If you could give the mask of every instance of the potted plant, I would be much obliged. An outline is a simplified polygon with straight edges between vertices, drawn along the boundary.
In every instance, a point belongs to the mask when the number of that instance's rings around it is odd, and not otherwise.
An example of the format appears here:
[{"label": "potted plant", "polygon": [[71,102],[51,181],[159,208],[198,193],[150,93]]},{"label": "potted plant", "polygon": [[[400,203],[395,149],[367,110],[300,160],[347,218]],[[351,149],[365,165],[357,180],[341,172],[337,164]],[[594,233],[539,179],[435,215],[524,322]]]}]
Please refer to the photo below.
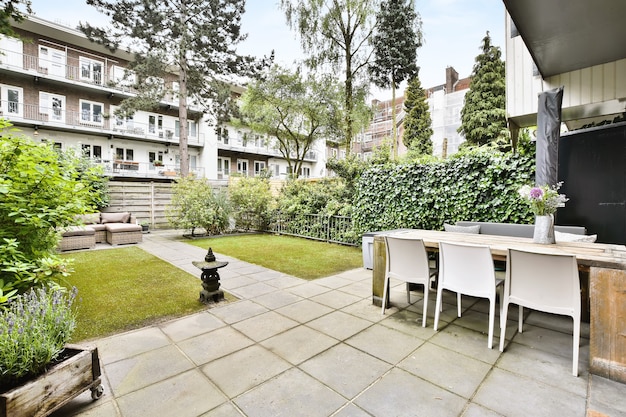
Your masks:
[{"label": "potted plant", "polygon": [[532,187],[528,185],[523,186],[518,192],[524,201],[529,204],[532,211],[535,215],[535,226],[533,239],[534,243],[551,244],[555,243],[554,226],[554,214],[559,207],[564,207],[568,199],[565,195],[558,192],[562,184],[560,181],[556,186],[545,185]]},{"label": "potted plant", "polygon": [[164,161],[158,160],[154,160],[153,163],[154,166],[157,167],[162,167],[164,165],[163,162]]},{"label": "potted plant", "polygon": [[76,290],[69,291],[55,286],[47,286],[31,290],[13,299],[8,303],[0,306],[0,416],[44,416],[51,413],[87,389],[92,389],[92,398],[97,399],[102,395],[103,389],[100,380],[100,367],[96,348],[90,348],[67,344],[75,327],[76,314],[72,307],[76,294]]},{"label": "potted plant", "polygon": [[140,225],[142,228],[142,232],[145,233],[149,233],[149,223],[146,221],[142,221],[140,224]]}]

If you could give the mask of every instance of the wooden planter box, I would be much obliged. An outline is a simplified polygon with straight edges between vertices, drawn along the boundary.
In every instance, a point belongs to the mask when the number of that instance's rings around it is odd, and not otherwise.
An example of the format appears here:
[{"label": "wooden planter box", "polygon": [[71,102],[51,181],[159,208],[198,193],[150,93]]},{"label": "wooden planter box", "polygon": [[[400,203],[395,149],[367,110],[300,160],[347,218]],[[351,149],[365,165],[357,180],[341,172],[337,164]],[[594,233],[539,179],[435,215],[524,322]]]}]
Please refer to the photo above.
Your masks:
[{"label": "wooden planter box", "polygon": [[40,417],[47,416],[86,390],[90,388],[94,400],[99,399],[103,392],[100,378],[101,374],[97,348],[93,347],[83,347],[75,345],[68,345],[65,349],[73,355],[53,366],[44,374],[27,382],[20,386],[0,394],[0,417]]}]

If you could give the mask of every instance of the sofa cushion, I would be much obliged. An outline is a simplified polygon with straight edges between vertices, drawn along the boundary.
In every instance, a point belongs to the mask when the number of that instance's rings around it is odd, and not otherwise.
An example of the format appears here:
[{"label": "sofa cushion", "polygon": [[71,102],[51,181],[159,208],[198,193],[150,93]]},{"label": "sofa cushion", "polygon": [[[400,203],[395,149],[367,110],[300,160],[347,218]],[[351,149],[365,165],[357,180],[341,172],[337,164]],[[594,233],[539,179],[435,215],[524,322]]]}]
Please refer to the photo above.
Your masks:
[{"label": "sofa cushion", "polygon": [[142,229],[143,228],[139,225],[130,223],[110,223],[106,224],[106,231],[113,233],[120,232],[130,232],[141,231]]},{"label": "sofa cushion", "polygon": [[130,213],[126,212],[122,212],[118,213],[102,213],[100,214],[101,218],[101,222],[102,224],[113,223],[128,223],[128,222],[130,218]]},{"label": "sofa cushion", "polygon": [[479,234],[480,232],[480,225],[466,226],[453,225],[445,223],[444,224],[444,228],[446,232],[464,233],[473,234]]},{"label": "sofa cushion", "polygon": [[62,237],[81,236],[85,236],[94,235],[96,231],[92,228],[88,226],[69,226],[63,229]]},{"label": "sofa cushion", "polygon": [[98,223],[100,224],[91,224],[87,226],[91,228],[92,228],[96,231],[102,231],[106,230],[106,225],[104,224]]},{"label": "sofa cushion", "polygon": [[566,233],[555,231],[555,240],[558,242],[585,242],[594,243],[597,239],[597,235],[582,235],[576,234]]},{"label": "sofa cushion", "polygon": [[100,222],[100,213],[90,213],[92,214],[88,214],[78,215],[77,218],[78,222],[81,224],[89,225],[94,224],[99,224]]}]

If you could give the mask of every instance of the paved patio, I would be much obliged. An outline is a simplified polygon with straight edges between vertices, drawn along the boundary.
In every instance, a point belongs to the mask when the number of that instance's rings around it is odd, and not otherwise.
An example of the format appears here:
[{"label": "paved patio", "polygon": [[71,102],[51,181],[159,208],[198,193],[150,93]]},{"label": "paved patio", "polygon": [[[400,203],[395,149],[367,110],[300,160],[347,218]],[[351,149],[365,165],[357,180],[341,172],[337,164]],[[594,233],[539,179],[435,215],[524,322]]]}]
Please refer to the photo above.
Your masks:
[{"label": "paved patio", "polygon": [[[52,416],[115,417],[170,416],[174,417],[223,416],[269,417],[454,416],[474,417],[519,416],[626,416],[626,385],[588,374],[589,328],[583,325],[578,379],[571,375],[571,324],[568,319],[532,312],[526,322],[524,334],[517,334],[516,314],[509,314],[506,351],[502,354],[497,350],[499,332],[496,325],[493,350],[487,349],[487,303],[464,296],[464,316],[456,318],[455,296],[449,295],[441,318],[440,331],[433,332],[434,292],[429,303],[428,327],[421,328],[421,301],[407,306],[403,283],[392,288],[391,299],[394,306],[383,315],[371,301],[372,271],[358,269],[314,281],[307,281],[217,254],[218,259],[231,262],[220,271],[222,288],[239,298],[239,302],[221,303],[200,313],[95,341],[100,353],[105,394],[99,401],[92,401],[88,390]],[[145,234],[141,248],[199,277],[199,271],[190,262],[203,259],[206,251],[174,240],[170,231]],[[411,301],[420,299],[422,294],[414,291]]]}]

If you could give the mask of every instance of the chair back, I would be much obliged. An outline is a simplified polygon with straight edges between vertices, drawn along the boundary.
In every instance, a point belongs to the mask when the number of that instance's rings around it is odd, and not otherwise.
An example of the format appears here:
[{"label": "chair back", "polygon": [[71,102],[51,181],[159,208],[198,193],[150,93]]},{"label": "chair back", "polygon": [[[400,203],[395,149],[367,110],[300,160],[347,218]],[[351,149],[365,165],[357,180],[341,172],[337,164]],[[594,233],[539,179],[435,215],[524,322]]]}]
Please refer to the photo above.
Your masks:
[{"label": "chair back", "polygon": [[557,255],[536,253],[510,249],[507,260],[507,279],[505,283],[505,294],[509,295],[510,302],[530,308],[541,311],[572,316],[576,310],[580,313],[580,284],[576,257],[571,255]]},{"label": "chair back", "polygon": [[473,296],[488,298],[495,294],[495,275],[492,257],[489,246],[462,244],[444,242],[440,242],[439,247],[439,283],[449,290]]},{"label": "chair back", "polygon": [[[424,243],[421,239],[391,236],[385,236],[386,250],[386,270],[388,275],[394,277],[401,277],[404,281],[411,282],[422,282],[429,279],[429,263],[427,254]],[[420,280],[412,280],[413,277]]]}]

